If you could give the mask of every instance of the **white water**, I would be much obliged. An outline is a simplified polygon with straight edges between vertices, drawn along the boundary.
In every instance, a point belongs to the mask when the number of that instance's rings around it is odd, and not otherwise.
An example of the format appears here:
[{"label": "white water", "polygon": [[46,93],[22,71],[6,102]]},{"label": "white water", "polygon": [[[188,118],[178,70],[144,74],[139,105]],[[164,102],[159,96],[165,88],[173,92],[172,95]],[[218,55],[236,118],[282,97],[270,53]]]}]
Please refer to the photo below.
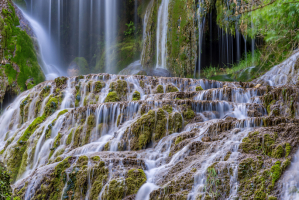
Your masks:
[{"label": "white water", "polygon": [[[199,4],[198,13],[197,12],[198,18],[198,33],[199,31],[198,46],[199,50],[197,51],[199,52],[198,59],[198,66],[196,71],[196,66],[195,68],[195,72],[194,77],[196,77],[198,73],[198,75],[200,78],[201,63],[202,44],[203,38],[203,31],[205,23],[205,16],[201,16],[203,15],[202,7],[201,9],[202,2],[200,0]],[[196,73],[197,70],[197,74]]]},{"label": "white water", "polygon": [[106,55],[105,72],[110,73],[115,73],[114,69],[116,58],[111,56],[116,49],[115,50],[117,41],[116,42],[117,31],[117,20],[116,16],[117,10],[117,5],[118,1],[116,0],[105,0],[105,37]]},{"label": "white water", "polygon": [[[109,175],[107,183],[99,194],[100,199],[107,191],[110,180],[115,179],[123,181],[127,169],[131,167],[124,161],[134,154],[142,162],[137,166],[143,168],[147,177],[147,182],[141,187],[136,195],[137,200],[149,199],[150,195],[164,189],[163,177],[173,176],[172,170],[180,163],[184,162],[184,168],[177,171],[175,177],[179,178],[196,168],[196,172],[192,174],[193,186],[188,192],[188,199],[192,200],[201,195],[205,194],[204,187],[206,186],[207,168],[216,162],[220,165],[230,167],[233,172],[230,176],[230,189],[229,200],[238,196],[238,177],[239,153],[238,148],[242,140],[249,132],[263,125],[262,118],[249,116],[249,111],[253,110],[262,116],[266,116],[267,112],[259,98],[266,92],[259,88],[243,88],[237,83],[224,83],[215,81],[174,78],[164,78],[133,76],[120,76],[104,74],[87,76],[80,80],[74,77],[68,79],[65,88],[61,91],[64,95],[57,111],[46,119],[31,135],[27,142],[28,146],[28,154],[26,171],[18,176],[18,180],[13,186],[17,188],[28,181],[28,186],[26,190],[25,199],[32,199],[43,178],[57,164],[51,164],[57,157],[58,152],[62,150],[61,158],[72,157],[99,155],[109,167]],[[132,126],[141,116],[142,109],[146,114],[150,109],[156,111],[167,103],[173,107],[173,113],[183,113],[181,105],[189,105],[196,114],[196,120],[182,127],[179,132],[170,134],[166,125],[166,136],[144,150],[136,151],[130,151],[130,145],[132,134]],[[29,91],[22,93],[0,118],[0,151],[5,147],[3,161],[9,160],[11,150],[16,147],[21,136],[33,119],[31,116],[24,124],[15,123],[11,126],[11,122],[19,122],[20,114],[20,104],[30,93],[40,93],[44,87],[51,86],[51,91],[48,97],[44,97],[44,102],[51,94],[55,94],[55,83],[50,81],[38,86]],[[123,102],[103,103],[110,89],[108,85],[120,79],[125,80],[127,84],[127,93]],[[298,186],[297,179],[299,172],[296,167],[297,163],[296,156],[290,169],[290,175],[286,173],[283,192],[290,200],[289,187]],[[94,115],[95,123],[91,130],[89,139],[83,144],[76,144],[74,133],[78,128],[82,128],[81,143],[87,134],[88,117]],[[176,87],[181,93],[156,94],[153,82],[161,85],[165,90],[169,84]],[[207,145],[196,158],[186,162],[191,153],[192,145],[198,143]],[[174,142],[178,136],[182,137],[190,134],[190,138],[184,140],[184,145],[177,150]],[[225,137],[220,140],[208,143],[203,141],[203,137],[213,137],[224,133]],[[226,120],[231,120],[231,128],[218,133],[218,126],[229,121]],[[99,92],[95,92],[94,85],[98,80],[107,85]],[[74,96],[77,89],[81,97],[78,108],[72,108],[75,100]],[[131,101],[134,91],[140,91],[141,101]],[[53,120],[63,108],[69,111],[58,118],[54,124]],[[59,132],[61,136],[60,143],[56,149],[52,149]],[[90,195],[91,186],[90,179],[90,172],[88,172],[88,190],[86,198]],[[177,95],[187,95],[188,99],[176,100]],[[13,139],[7,147],[5,138],[8,133],[8,138]],[[204,90],[195,93],[195,87],[200,85]],[[50,136],[46,139],[45,135],[48,128],[52,131]],[[120,146],[126,142],[126,148],[119,152]],[[171,114],[164,111],[168,123]],[[65,142],[73,131],[70,144]],[[225,162],[224,157],[231,151],[229,159]],[[36,95],[30,95],[31,100],[35,99]],[[63,194],[68,186],[68,182],[63,189]],[[39,114],[44,112],[45,106],[43,106]],[[92,168],[92,164],[88,163],[88,170]],[[104,152],[108,145],[110,152]],[[183,122],[187,121],[182,114]],[[145,86],[141,87],[141,79]],[[50,158],[51,148],[53,153]],[[291,61],[286,63],[291,65]],[[82,104],[86,98],[86,103]]]},{"label": "white water", "polygon": [[[42,60],[41,67],[45,75],[47,80],[52,80],[59,76],[63,76],[64,74],[63,70],[54,62],[57,61],[58,56],[56,53],[57,51],[52,42],[50,36],[38,22],[28,15],[23,11],[22,12],[24,16],[29,22],[37,38],[41,55]],[[51,21],[48,22],[51,23]]]},{"label": "white water", "polygon": [[299,73],[299,69],[295,70],[296,62],[299,57],[299,51],[295,51],[292,56],[288,58],[283,62],[282,63],[275,66],[269,71],[259,78],[257,79],[257,83],[263,83],[263,82],[267,83],[271,86],[280,86],[288,84],[292,84],[296,85],[299,81],[298,79]]},{"label": "white water", "polygon": [[162,0],[161,4],[158,11],[158,16],[157,29],[156,38],[157,42],[156,55],[157,62],[156,63],[156,68],[162,68],[167,69],[167,39],[168,23],[169,19],[168,18],[168,14],[169,0]]}]

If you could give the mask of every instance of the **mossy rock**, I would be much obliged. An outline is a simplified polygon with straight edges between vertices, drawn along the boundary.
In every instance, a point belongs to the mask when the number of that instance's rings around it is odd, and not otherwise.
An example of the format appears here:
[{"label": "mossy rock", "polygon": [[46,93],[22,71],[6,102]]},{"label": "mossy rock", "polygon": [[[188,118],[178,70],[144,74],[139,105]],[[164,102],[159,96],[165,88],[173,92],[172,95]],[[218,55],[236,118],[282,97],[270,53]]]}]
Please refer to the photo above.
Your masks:
[{"label": "mossy rock", "polygon": [[140,92],[136,91],[133,93],[133,101],[137,101],[140,100],[141,97]]},{"label": "mossy rock", "polygon": [[56,87],[59,88],[64,85],[66,84],[68,78],[64,77],[59,77],[55,79],[54,82],[56,83]]},{"label": "mossy rock", "polygon": [[53,114],[58,108],[59,104],[58,99],[54,97],[51,97],[48,101],[45,107],[45,111],[44,112],[45,116],[49,116]]},{"label": "mossy rock", "polygon": [[115,92],[119,100],[125,101],[127,97],[128,88],[127,86],[127,82],[124,80],[117,80],[116,82],[112,82],[110,85],[110,90],[109,94],[111,92]]},{"label": "mossy rock", "polygon": [[109,92],[105,100],[105,102],[116,102],[120,101],[120,100],[116,92],[114,91],[110,92]]},{"label": "mossy rock", "polygon": [[126,196],[127,195],[129,195],[136,194],[141,186],[145,183],[147,179],[145,174],[143,170],[141,169],[132,169],[128,171],[126,181],[125,179],[125,184],[127,188]]},{"label": "mossy rock", "polygon": [[164,108],[162,109],[168,112],[168,113],[172,113],[173,109],[174,108],[170,105],[165,105],[161,108]]},{"label": "mossy rock", "polygon": [[102,85],[101,81],[97,81],[96,83],[95,81],[94,90],[96,93],[97,93],[101,92],[101,91],[103,87],[103,83]]},{"label": "mossy rock", "polygon": [[167,85],[166,89],[166,93],[174,92],[178,92],[180,90],[178,88],[172,85]]},{"label": "mossy rock", "polygon": [[132,140],[131,145],[131,149],[138,150],[145,148],[152,141],[157,141],[159,140],[166,135],[166,126],[167,120],[166,115],[164,110],[160,108],[157,111],[151,110],[136,121],[131,127],[132,133],[135,137]]},{"label": "mossy rock", "polygon": [[196,89],[196,91],[202,91],[204,89],[200,86],[197,86]]},{"label": "mossy rock", "polygon": [[188,108],[183,114],[184,118],[188,120],[193,119],[195,116],[195,114],[193,110],[189,107]]},{"label": "mossy rock", "polygon": [[156,93],[164,93],[164,89],[162,85],[158,85],[156,89]]}]

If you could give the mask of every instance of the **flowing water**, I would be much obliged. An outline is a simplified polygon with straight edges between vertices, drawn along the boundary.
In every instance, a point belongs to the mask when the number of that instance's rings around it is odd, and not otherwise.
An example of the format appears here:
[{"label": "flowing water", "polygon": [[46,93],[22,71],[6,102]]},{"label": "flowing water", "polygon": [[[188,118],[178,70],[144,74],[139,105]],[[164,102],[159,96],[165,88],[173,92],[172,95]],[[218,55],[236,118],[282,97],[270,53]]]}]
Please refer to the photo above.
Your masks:
[{"label": "flowing water", "polygon": [[[198,166],[194,175],[194,184],[188,195],[188,199],[196,199],[197,196],[205,194],[204,189],[206,183],[207,169],[216,161],[231,168],[233,172],[230,178],[231,187],[230,198],[236,197],[238,189],[237,174],[239,153],[238,148],[244,137],[255,128],[263,125],[261,117],[267,115],[267,111],[261,103],[260,96],[264,95],[265,91],[257,88],[240,88],[239,83],[226,83],[214,81],[176,78],[160,78],[140,76],[119,76],[103,74],[85,76],[82,80],[77,77],[67,78],[59,92],[55,82],[45,82],[28,91],[21,94],[1,117],[1,139],[0,148],[4,150],[3,156],[4,160],[9,160],[13,149],[18,146],[19,140],[28,126],[35,119],[30,115],[37,115],[42,116],[49,108],[49,99],[62,94],[62,98],[55,112],[44,120],[31,134],[27,142],[28,146],[25,159],[25,170],[18,172],[18,180],[15,184],[16,189],[21,184],[28,182],[25,199],[30,199],[34,196],[38,186],[42,181],[41,176],[57,165],[57,157],[65,158],[70,156],[78,159],[82,155],[88,156],[95,154],[99,155],[105,162],[118,167],[124,171],[122,177],[111,168],[109,179],[99,195],[100,200],[106,194],[110,183],[115,177],[121,183],[125,175],[126,165],[121,158],[122,153],[125,159],[132,153],[136,152],[138,159],[142,160],[141,165],[145,172],[147,179],[146,183],[141,187],[136,196],[136,200],[150,199],[150,194],[159,189],[165,175],[190,155],[194,144],[201,143],[204,137],[216,135],[212,127],[218,127],[228,119],[235,119],[227,133],[227,138],[216,143],[204,150],[198,158],[188,162],[178,177]],[[155,145],[139,151],[134,151],[132,129],[145,112],[152,110],[157,114],[164,105],[170,105],[173,109],[172,113],[163,111],[167,119],[166,134],[164,138],[157,141]],[[126,94],[121,97],[123,101],[112,103],[104,103],[112,84],[120,83],[125,83]],[[171,117],[178,113],[182,118],[183,127],[175,132],[168,128]],[[88,174],[86,199],[90,196],[93,164],[88,160],[87,170]],[[184,147],[173,151],[177,146],[175,139],[193,133]],[[21,122],[20,108],[26,114],[26,110],[38,107],[37,102],[41,102],[39,112],[29,113],[25,121]],[[196,116],[196,120],[190,121],[183,115],[185,106],[190,106]],[[179,92],[161,93],[155,93],[157,85],[163,86],[165,92],[171,87],[176,87]],[[137,90],[140,94],[140,101],[132,101],[132,96]],[[107,150],[114,153],[113,160],[106,156]],[[248,115],[253,109],[260,114],[257,116]],[[68,181],[66,181],[62,194],[69,188]],[[201,86],[205,90],[195,91],[197,86]],[[230,152],[230,159],[224,160],[225,155]],[[22,108],[19,104],[24,104],[24,98],[28,103]],[[100,81],[102,89],[98,91],[97,86]],[[79,141],[76,134],[79,130],[81,135]],[[90,125],[90,119],[94,119],[95,124]],[[67,109],[65,113],[59,114],[63,109]],[[71,173],[73,165],[67,171]],[[45,90],[49,92],[44,95]]]},{"label": "flowing water", "polygon": [[157,51],[156,49],[157,59],[156,68],[166,68],[167,52],[167,39],[168,23],[169,19],[168,18],[168,14],[169,0],[162,0],[161,4],[158,11],[157,31],[156,35],[157,45]]}]

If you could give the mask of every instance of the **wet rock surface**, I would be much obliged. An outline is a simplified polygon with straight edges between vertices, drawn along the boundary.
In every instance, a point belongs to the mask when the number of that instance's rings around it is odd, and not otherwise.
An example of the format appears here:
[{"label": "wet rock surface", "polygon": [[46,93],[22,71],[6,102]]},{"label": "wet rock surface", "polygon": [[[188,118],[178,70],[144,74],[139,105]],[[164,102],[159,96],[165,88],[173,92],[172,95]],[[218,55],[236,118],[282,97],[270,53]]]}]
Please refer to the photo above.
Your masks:
[{"label": "wet rock surface", "polygon": [[141,75],[129,76],[125,75],[93,74],[69,78],[63,77],[42,83],[20,95],[1,117],[0,142],[0,158],[10,172],[14,196],[23,199],[188,199],[234,199],[238,197],[242,199],[285,199],[284,195],[293,196],[297,193],[289,193],[290,188],[296,189],[296,179],[289,176],[289,170],[299,174],[293,167],[297,157],[299,127],[298,98],[299,88],[294,85],[271,86],[262,84],[257,87],[253,83],[225,82],[168,77],[153,77]]}]

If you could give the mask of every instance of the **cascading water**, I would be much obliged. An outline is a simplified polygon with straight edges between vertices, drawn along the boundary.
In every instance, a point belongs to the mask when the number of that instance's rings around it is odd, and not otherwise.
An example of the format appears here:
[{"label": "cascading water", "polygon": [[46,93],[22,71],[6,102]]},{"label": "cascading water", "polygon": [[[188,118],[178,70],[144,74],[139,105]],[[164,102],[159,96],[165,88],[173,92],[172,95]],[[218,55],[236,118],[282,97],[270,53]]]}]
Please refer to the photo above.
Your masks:
[{"label": "cascading water", "polygon": [[[223,82],[200,79],[150,77],[142,75],[133,76],[101,74],[94,74],[67,78],[63,77],[42,83],[31,89],[20,94],[0,118],[0,159],[6,163],[13,182],[14,194],[25,200],[34,199],[134,199],[138,200],[171,199],[218,199],[255,198],[261,194],[261,199],[268,197],[265,191],[285,199],[297,199],[299,173],[296,167],[298,163],[297,140],[288,138],[290,133],[297,137],[299,110],[298,86],[298,70],[297,63],[299,53],[295,52],[291,57],[265,74],[260,78],[250,83],[236,82]],[[74,27],[92,32],[101,30],[91,25],[100,19],[105,19],[106,70],[111,71],[113,67],[109,51],[115,46],[117,1],[111,0],[88,2],[80,0],[70,3],[77,23]],[[49,0],[46,4],[38,1],[32,8],[49,5],[48,21],[49,34],[30,17],[26,17],[40,32],[36,34],[39,40],[49,38],[60,40],[61,26],[65,12],[65,0]],[[168,20],[168,0],[162,0],[158,13],[157,48],[157,67],[166,68],[166,51]],[[84,56],[85,51],[93,52],[87,44],[93,41],[85,33],[80,31],[72,38],[78,41],[74,50],[77,56]],[[228,46],[230,38],[221,31],[222,40],[228,45],[222,47],[227,50],[225,57],[234,61],[234,56],[227,53],[235,47]],[[100,7],[105,6],[105,13],[95,13],[92,6]],[[200,28],[203,32],[204,17],[200,17]],[[54,15],[55,11],[54,1],[58,9],[58,15]],[[287,170],[280,181],[278,176]],[[82,13],[92,11],[87,17]],[[291,163],[290,156],[294,158]],[[287,162],[291,165],[288,169]]]},{"label": "cascading water", "polygon": [[117,21],[116,17],[117,9],[117,0],[105,0],[105,39],[106,45],[105,43],[106,49],[106,69],[105,71],[109,73],[115,73],[115,69],[113,67],[115,66],[115,62],[112,62],[116,59],[111,57],[112,52],[117,50],[115,48],[117,32]]},{"label": "cascading water", "polygon": [[[164,198],[167,193],[161,192],[169,187],[175,187],[175,182],[183,183],[180,179],[191,176],[185,186],[185,197],[190,200],[195,199],[199,196],[207,196],[211,194],[204,189],[211,186],[208,178],[212,166],[218,169],[219,176],[226,167],[230,170],[227,179],[230,190],[225,194],[226,198],[234,198],[239,195],[240,185],[239,168],[243,154],[240,149],[244,138],[267,123],[265,119],[268,113],[263,104],[263,98],[267,94],[266,87],[255,88],[251,86],[238,83],[226,83],[214,81],[176,78],[161,78],[141,76],[120,76],[103,74],[74,77],[54,82],[46,82],[20,95],[1,117],[1,136],[0,148],[2,149],[3,159],[9,163],[14,159],[14,149],[26,146],[26,150],[22,152],[20,169],[14,176],[18,181],[13,185],[16,191],[25,186],[25,199],[31,199],[40,193],[39,185],[45,184],[43,177],[62,166],[61,162],[71,159],[65,169],[65,179],[61,179],[61,184],[54,193],[61,198],[73,192],[76,198],[91,199],[97,198],[106,199],[108,195],[112,195],[111,191],[116,184],[124,184],[130,187],[128,182],[130,174],[134,172],[143,173],[142,183],[134,193],[137,200]],[[75,181],[75,177],[88,187],[82,190],[78,189],[71,184],[82,184]],[[109,102],[111,93],[117,93],[118,102]],[[35,127],[28,137],[24,137],[28,132],[28,126]],[[99,190],[95,190],[98,183],[95,179],[99,179],[102,184]],[[151,134],[150,140],[144,144],[139,142],[146,141],[147,134]],[[30,115],[39,116],[40,123],[35,120]],[[168,187],[164,186],[168,181],[172,181]],[[171,88],[178,92],[168,92]],[[29,108],[36,112],[28,112]]]},{"label": "cascading water", "polygon": [[32,18],[27,14],[23,12],[24,17],[28,20],[37,38],[39,44],[42,60],[41,67],[45,75],[47,80],[52,80],[57,77],[60,76],[64,75],[64,74],[63,70],[58,66],[58,64],[54,62],[57,61],[58,57],[59,56],[55,53],[57,52],[51,40],[50,41],[50,37],[39,23]]},{"label": "cascading water", "polygon": [[[111,55],[115,55],[118,31],[118,17],[119,0],[95,0],[87,1],[77,0],[69,2],[65,0],[48,0],[42,1],[33,0],[27,2],[28,8],[28,12],[24,11],[24,15],[28,20],[33,28],[38,40],[40,47],[44,64],[43,70],[49,80],[59,76],[66,75],[67,70],[74,59],[78,58],[81,60],[85,59],[89,64],[97,52],[99,42],[104,41],[105,57],[105,68],[101,70],[110,73],[116,73],[115,64],[116,57]],[[81,69],[86,71],[87,69]]]},{"label": "cascading water", "polygon": [[156,56],[156,68],[167,68],[167,62],[166,64],[167,58],[167,41],[168,21],[168,14],[169,0],[162,0],[161,4],[158,11],[157,29],[156,38],[157,43]]}]

